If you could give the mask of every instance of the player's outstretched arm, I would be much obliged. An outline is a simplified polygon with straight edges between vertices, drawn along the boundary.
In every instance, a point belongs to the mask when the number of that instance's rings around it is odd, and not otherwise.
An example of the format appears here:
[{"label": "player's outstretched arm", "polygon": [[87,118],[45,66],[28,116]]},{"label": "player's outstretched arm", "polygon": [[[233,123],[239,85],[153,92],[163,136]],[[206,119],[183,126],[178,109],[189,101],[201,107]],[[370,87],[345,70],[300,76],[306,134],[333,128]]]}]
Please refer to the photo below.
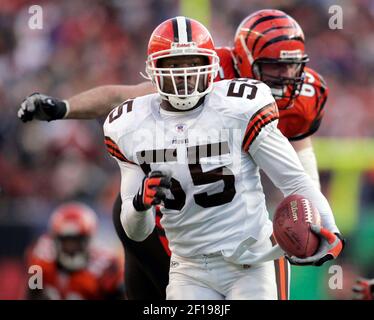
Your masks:
[{"label": "player's outstretched arm", "polygon": [[38,93],[34,93],[30,95],[22,102],[18,112],[18,117],[24,122],[30,121],[34,119],[45,121],[49,121],[61,119],[92,119],[107,115],[114,107],[123,101],[133,97],[149,94],[154,92],[153,85],[149,82],[144,82],[137,85],[107,85],[94,88],[76,95],[66,100],[62,100],[57,98]]},{"label": "player's outstretched arm", "polygon": [[112,109],[123,101],[155,92],[155,90],[151,82],[147,81],[136,85],[110,85],[97,87],[74,96],[68,99],[70,107],[69,113],[65,117],[69,119],[88,119],[97,118],[103,116],[107,116]]}]

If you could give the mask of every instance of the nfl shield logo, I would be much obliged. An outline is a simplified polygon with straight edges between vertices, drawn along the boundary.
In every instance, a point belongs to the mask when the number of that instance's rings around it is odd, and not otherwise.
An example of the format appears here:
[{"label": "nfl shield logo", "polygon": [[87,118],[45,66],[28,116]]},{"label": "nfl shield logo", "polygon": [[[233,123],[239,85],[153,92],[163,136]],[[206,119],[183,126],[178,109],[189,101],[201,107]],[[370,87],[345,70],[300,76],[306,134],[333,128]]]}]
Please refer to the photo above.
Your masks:
[{"label": "nfl shield logo", "polygon": [[179,133],[183,133],[185,131],[186,127],[186,125],[184,124],[177,124],[176,127],[175,126],[177,132]]}]

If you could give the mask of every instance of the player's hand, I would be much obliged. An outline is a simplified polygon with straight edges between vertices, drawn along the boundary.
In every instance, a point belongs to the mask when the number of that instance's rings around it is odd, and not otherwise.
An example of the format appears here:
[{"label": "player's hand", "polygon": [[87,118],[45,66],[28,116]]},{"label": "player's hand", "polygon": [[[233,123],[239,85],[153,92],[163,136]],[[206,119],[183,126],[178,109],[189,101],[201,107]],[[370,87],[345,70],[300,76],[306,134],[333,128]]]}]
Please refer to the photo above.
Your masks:
[{"label": "player's hand", "polygon": [[151,206],[160,204],[166,197],[166,190],[171,189],[171,175],[161,171],[152,171],[148,176],[143,178],[142,184],[138,192],[133,199],[133,203],[134,207],[137,211],[143,211],[148,210]]},{"label": "player's hand", "polygon": [[24,122],[30,121],[34,119],[49,121],[64,118],[67,112],[68,108],[66,101],[65,101],[42,94],[38,93],[34,93],[29,96],[22,102],[17,114],[19,119],[20,119]]},{"label": "player's hand", "polygon": [[358,279],[352,289],[353,293],[353,300],[374,300],[374,279],[366,279],[360,278],[362,279]]},{"label": "player's hand", "polygon": [[320,237],[320,245],[317,251],[313,256],[305,258],[300,258],[293,256],[290,257],[286,256],[290,263],[294,265],[309,265],[320,266],[326,262],[333,259],[337,258],[343,249],[345,244],[344,240],[340,234],[335,234],[330,231],[329,230],[318,225],[311,225],[311,230]]}]

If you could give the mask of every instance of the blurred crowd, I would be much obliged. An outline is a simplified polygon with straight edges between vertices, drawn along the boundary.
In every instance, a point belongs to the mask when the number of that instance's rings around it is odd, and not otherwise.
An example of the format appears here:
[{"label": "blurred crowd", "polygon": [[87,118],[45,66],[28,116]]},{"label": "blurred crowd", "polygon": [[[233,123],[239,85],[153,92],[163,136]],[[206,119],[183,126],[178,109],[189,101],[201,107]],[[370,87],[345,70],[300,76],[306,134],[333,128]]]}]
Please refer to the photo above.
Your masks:
[{"label": "blurred crowd", "polygon": [[[23,124],[16,117],[17,108],[25,96],[33,92],[41,92],[61,98],[66,98],[95,86],[112,83],[121,84],[132,84],[143,81],[138,72],[143,71],[146,54],[146,45],[151,32],[158,23],[179,13],[178,1],[166,0],[143,0],[139,1],[101,0],[39,0],[37,4],[43,9],[43,28],[34,30],[29,28],[29,20],[32,15],[28,10],[36,2],[25,0],[0,1],[0,256],[0,288],[8,288],[7,292],[0,290],[0,298],[22,298],[22,283],[16,270],[22,270],[22,265],[18,263],[22,257],[25,249],[35,237],[45,231],[47,219],[54,208],[64,201],[79,200],[88,204],[99,214],[100,224],[98,242],[114,248],[119,247],[111,221],[112,204],[119,189],[119,176],[117,167],[105,152],[100,121],[59,121],[52,123],[34,122]],[[326,106],[326,115],[317,135],[332,137],[374,137],[374,112],[371,107],[374,95],[374,2],[370,0],[338,1],[343,10],[343,30],[329,30],[330,7],[335,1],[310,1],[233,0],[229,1],[211,0],[211,14],[209,26],[217,45],[232,45],[235,30],[242,19],[253,11],[263,8],[275,8],[284,10],[299,22],[306,36],[306,48],[311,60],[309,65],[324,76],[330,88],[330,96]],[[364,194],[369,204],[374,202],[374,193],[365,188]],[[365,185],[374,187],[374,173],[365,177]]]},{"label": "blurred crowd", "polygon": [[64,121],[52,123],[21,123],[16,116],[17,107],[25,96],[33,92],[42,92],[65,98],[98,85],[112,83],[136,83],[142,80],[138,72],[143,70],[147,40],[155,26],[170,16],[176,15],[177,9],[174,1],[147,0],[143,1],[103,1],[99,0],[37,1],[43,13],[43,29],[29,29],[29,21],[34,12],[30,13],[29,8],[36,2],[20,0],[0,2],[0,97],[1,101],[0,138],[0,288],[8,288],[0,291],[0,298],[22,297],[22,282],[19,278],[19,274],[27,275],[18,262],[23,256],[25,248],[46,229],[47,219],[56,206],[66,201],[75,200],[87,203],[97,212],[100,220],[98,243],[119,251],[119,244],[112,225],[111,213],[114,200],[118,193],[120,180],[116,166],[105,151],[100,121]]}]

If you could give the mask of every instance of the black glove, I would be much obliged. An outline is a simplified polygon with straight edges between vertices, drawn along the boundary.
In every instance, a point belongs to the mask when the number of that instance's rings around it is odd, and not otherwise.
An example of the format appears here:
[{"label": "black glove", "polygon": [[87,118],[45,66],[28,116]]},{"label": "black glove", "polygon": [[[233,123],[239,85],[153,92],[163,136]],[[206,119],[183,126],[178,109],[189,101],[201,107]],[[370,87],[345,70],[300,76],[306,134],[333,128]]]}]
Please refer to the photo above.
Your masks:
[{"label": "black glove", "polygon": [[337,258],[344,248],[345,244],[345,240],[341,236],[340,234],[336,233],[335,234],[330,231],[329,230],[318,225],[312,225],[311,230],[320,237],[321,242],[319,247],[317,251],[313,256],[305,258],[300,258],[293,256],[286,256],[290,263],[294,265],[309,265],[320,266],[326,262],[333,259]]},{"label": "black glove", "polygon": [[354,285],[352,289],[353,293],[353,300],[374,300],[374,279],[367,279],[361,278],[356,280],[356,284]]},{"label": "black glove", "polygon": [[38,93],[34,93],[29,96],[22,102],[20,107],[18,111],[18,118],[25,122],[33,120],[34,118],[39,120],[50,121],[64,118],[67,112],[67,103],[59,99],[48,96]]},{"label": "black glove", "polygon": [[134,208],[138,211],[143,211],[148,210],[151,206],[160,204],[166,197],[166,190],[171,189],[171,176],[168,174],[161,171],[152,171],[148,176],[143,178],[142,184],[138,192],[133,199],[133,204]]}]

